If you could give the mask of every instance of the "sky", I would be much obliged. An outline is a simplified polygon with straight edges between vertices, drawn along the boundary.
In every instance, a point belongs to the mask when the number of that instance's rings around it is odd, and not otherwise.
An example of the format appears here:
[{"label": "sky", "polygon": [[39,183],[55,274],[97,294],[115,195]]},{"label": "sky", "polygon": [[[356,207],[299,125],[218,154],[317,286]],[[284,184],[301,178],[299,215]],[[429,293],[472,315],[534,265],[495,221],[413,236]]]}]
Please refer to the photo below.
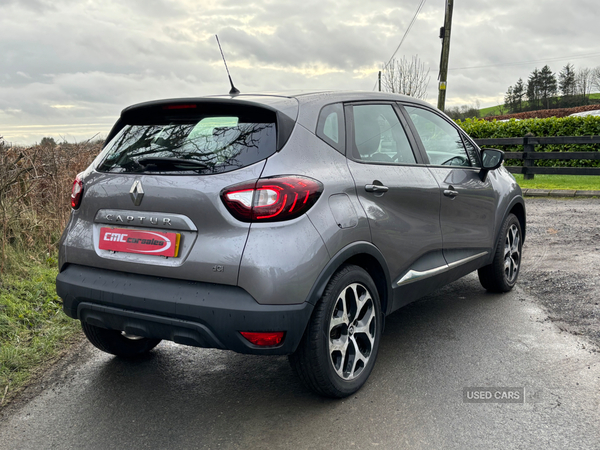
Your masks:
[{"label": "sky", "polygon": [[[0,0],[0,134],[6,142],[28,146],[46,137],[72,142],[105,137],[123,108],[135,103],[164,98],[187,97],[228,93],[229,84],[214,35],[218,33],[235,85],[242,93],[332,89],[372,91],[375,87],[379,69],[391,58],[413,18],[421,0],[295,0]],[[481,108],[501,103],[508,87],[547,63],[556,74],[570,61],[576,69],[600,67],[597,30],[600,13],[596,0],[454,0],[446,107],[480,104]],[[418,56],[431,73],[427,101],[437,104],[437,81],[441,49],[439,30],[444,22],[445,0],[427,0],[398,52],[396,58]]]}]

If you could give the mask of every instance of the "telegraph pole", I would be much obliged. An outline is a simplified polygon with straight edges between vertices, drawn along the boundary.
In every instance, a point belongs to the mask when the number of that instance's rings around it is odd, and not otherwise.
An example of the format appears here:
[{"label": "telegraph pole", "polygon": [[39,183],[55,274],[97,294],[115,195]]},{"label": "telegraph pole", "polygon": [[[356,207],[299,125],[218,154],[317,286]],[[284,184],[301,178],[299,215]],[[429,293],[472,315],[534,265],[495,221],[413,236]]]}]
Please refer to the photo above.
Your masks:
[{"label": "telegraph pole", "polygon": [[440,66],[439,79],[438,109],[444,112],[445,106],[447,79],[448,65],[449,59],[450,41],[453,5],[453,0],[446,0],[445,22],[443,27],[440,31],[440,38],[442,38],[442,50]]}]

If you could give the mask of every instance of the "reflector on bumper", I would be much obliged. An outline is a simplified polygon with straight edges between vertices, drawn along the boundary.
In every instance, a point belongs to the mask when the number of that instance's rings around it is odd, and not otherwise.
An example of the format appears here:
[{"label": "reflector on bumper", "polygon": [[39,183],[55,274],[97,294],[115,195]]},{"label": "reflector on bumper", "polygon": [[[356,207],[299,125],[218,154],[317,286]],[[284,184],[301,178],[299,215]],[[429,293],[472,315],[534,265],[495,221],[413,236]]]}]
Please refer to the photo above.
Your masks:
[{"label": "reflector on bumper", "polygon": [[283,340],[285,332],[281,331],[282,332],[240,332],[240,334],[250,342],[255,345],[262,346],[275,346],[280,344]]}]

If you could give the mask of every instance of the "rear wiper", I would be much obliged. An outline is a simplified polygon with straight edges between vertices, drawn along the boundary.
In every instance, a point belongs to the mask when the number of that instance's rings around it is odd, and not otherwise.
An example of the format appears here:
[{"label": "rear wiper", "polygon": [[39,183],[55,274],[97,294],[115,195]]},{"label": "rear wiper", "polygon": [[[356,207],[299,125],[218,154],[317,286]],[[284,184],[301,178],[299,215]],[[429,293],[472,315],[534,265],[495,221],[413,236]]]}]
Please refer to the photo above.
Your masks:
[{"label": "rear wiper", "polygon": [[149,166],[155,166],[159,169],[168,170],[194,170],[211,168],[211,166],[196,160],[191,160],[174,158],[160,157],[146,157],[135,161],[146,168]]}]

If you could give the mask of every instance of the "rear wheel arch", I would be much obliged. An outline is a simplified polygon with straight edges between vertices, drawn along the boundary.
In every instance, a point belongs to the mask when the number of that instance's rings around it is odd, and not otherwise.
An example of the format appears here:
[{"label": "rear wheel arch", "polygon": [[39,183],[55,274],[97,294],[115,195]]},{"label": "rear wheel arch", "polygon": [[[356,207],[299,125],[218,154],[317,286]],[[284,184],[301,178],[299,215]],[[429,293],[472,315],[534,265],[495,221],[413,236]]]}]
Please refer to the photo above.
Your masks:
[{"label": "rear wheel arch", "polygon": [[491,263],[478,269],[478,275],[482,286],[488,291],[493,292],[501,293],[510,291],[516,283],[521,265],[522,253],[523,235],[520,222],[518,218],[515,214],[509,213],[502,225]]},{"label": "rear wheel arch", "polygon": [[362,242],[355,242],[345,247],[336,253],[322,271],[310,292],[307,299],[310,303],[315,304],[319,301],[331,277],[337,272],[339,268],[346,264],[350,264],[358,266],[367,271],[375,283],[380,298],[381,306],[381,310],[385,316],[388,314],[392,303],[390,300],[391,290],[390,288],[391,280],[387,267],[387,262],[377,247],[371,243],[366,241]]},{"label": "rear wheel arch", "polygon": [[524,202],[522,196],[516,196],[505,206],[500,206],[497,212],[496,221],[497,219],[496,227],[494,234],[494,240],[492,246],[492,253],[489,257],[489,263],[493,258],[493,254],[496,250],[496,245],[498,241],[503,225],[510,214],[514,214],[519,221],[523,241],[525,240],[526,228],[526,212]]},{"label": "rear wheel arch", "polygon": [[313,314],[301,341],[295,352],[288,357],[293,369],[307,387],[321,395],[336,398],[342,398],[353,394],[367,381],[375,363],[383,326],[383,320],[377,288],[368,272],[359,266],[351,264],[343,264],[330,279],[321,299],[315,307]]},{"label": "rear wheel arch", "polygon": [[523,242],[525,240],[526,230],[526,216],[524,204],[520,202],[516,202],[511,208],[507,215],[511,213],[515,215],[519,221],[521,228]]},{"label": "rear wheel arch", "polygon": [[380,299],[382,312],[387,316],[388,308],[388,297],[390,289],[389,290],[385,272],[379,261],[371,255],[366,253],[362,253],[353,256],[346,260],[343,264],[350,264],[358,266],[362,268],[368,272],[376,286]]}]

